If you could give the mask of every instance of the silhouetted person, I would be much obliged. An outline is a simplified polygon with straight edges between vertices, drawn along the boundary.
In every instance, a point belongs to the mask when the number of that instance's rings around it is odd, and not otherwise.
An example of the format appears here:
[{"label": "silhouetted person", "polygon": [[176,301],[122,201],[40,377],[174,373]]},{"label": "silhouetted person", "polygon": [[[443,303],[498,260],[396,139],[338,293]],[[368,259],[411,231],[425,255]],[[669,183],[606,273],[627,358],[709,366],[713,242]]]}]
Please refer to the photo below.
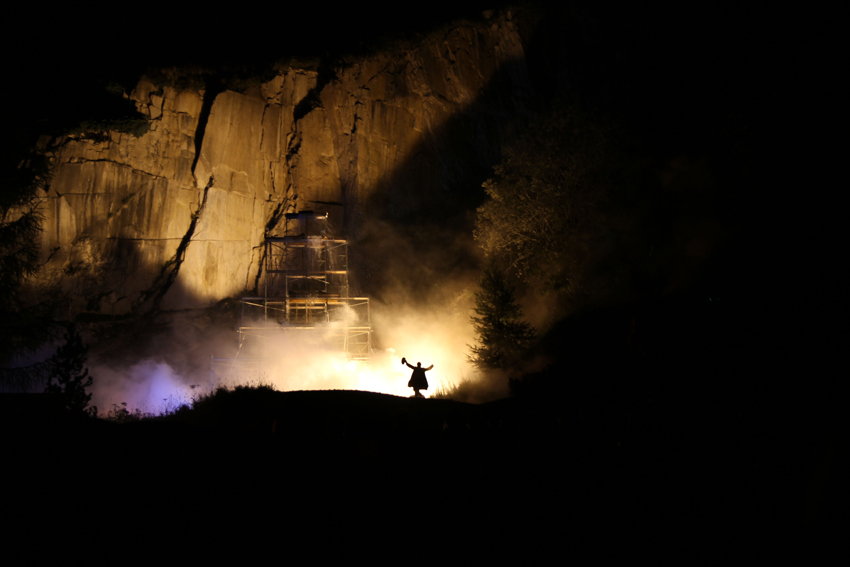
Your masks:
[{"label": "silhouetted person", "polygon": [[433,368],[433,364],[426,368],[421,368],[421,362],[418,362],[416,368],[407,362],[405,358],[402,358],[402,363],[406,365],[413,370],[411,377],[408,383],[408,387],[412,387],[415,393],[415,397],[425,397],[418,390],[428,390],[428,384],[425,373]]}]

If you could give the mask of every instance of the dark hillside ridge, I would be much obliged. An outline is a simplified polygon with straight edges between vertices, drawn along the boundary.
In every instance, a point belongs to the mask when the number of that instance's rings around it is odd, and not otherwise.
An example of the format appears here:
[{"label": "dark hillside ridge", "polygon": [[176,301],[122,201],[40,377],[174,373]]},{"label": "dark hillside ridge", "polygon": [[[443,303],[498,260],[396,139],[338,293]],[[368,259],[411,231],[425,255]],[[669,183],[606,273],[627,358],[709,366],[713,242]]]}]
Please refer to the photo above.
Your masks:
[{"label": "dark hillside ridge", "polygon": [[[676,537],[694,538],[710,532],[723,547],[756,524],[776,529],[803,527],[809,486],[815,477],[818,454],[811,454],[810,431],[795,422],[778,429],[765,428],[770,419],[756,423],[728,413],[711,414],[637,400],[627,403],[600,404],[588,412],[555,396],[506,399],[478,406],[442,400],[412,399],[358,391],[281,392],[243,389],[215,396],[193,410],[181,411],[167,417],[120,424],[94,420],[44,423],[6,439],[10,461],[15,463],[29,507],[40,498],[75,502],[88,497],[166,506],[176,492],[189,491],[199,499],[189,508],[171,510],[175,517],[187,518],[204,508],[214,518],[250,517],[294,527],[332,516],[355,531],[363,514],[377,514],[456,526],[481,537],[518,517],[524,520],[511,529],[517,538],[546,541],[547,524],[581,527],[582,538],[567,537],[576,553],[614,533],[629,541]],[[50,481],[60,469],[67,478],[86,479],[79,487]],[[815,500],[814,522],[828,510]],[[407,528],[389,523],[385,527],[392,533]],[[414,503],[402,505],[412,495]]]}]

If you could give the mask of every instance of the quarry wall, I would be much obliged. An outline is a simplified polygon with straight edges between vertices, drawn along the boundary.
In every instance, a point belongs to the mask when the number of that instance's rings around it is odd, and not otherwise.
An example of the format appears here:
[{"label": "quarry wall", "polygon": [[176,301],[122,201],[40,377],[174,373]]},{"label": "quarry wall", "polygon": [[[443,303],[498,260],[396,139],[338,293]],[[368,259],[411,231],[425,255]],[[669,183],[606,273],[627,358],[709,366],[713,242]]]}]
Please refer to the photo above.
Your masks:
[{"label": "quarry wall", "polygon": [[42,250],[46,261],[38,278],[55,284],[74,304],[74,311],[117,316],[155,307],[165,309],[200,307],[256,288],[260,275],[264,235],[282,232],[282,213],[307,209],[330,213],[335,232],[357,245],[364,217],[378,204],[399,217],[428,201],[440,201],[453,192],[470,190],[469,168],[487,169],[498,160],[504,140],[515,133],[517,118],[527,112],[533,98],[527,74],[523,41],[508,13],[484,21],[464,23],[428,36],[415,45],[343,62],[324,77],[315,69],[282,68],[272,80],[241,92],[174,89],[142,79],[128,95],[151,123],[150,131],[140,137],[112,131],[104,139],[76,135],[46,142],[54,173],[43,206]]}]

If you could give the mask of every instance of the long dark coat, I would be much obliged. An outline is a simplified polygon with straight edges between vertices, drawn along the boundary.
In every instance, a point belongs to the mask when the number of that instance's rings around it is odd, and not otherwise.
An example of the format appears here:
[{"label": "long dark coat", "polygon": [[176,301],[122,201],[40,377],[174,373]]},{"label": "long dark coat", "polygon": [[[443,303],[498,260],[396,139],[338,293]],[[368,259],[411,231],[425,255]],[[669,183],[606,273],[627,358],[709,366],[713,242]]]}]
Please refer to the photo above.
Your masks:
[{"label": "long dark coat", "polygon": [[407,386],[415,389],[426,390],[428,389],[428,383],[426,377],[425,372],[433,367],[433,365],[427,368],[409,366],[414,369]]}]

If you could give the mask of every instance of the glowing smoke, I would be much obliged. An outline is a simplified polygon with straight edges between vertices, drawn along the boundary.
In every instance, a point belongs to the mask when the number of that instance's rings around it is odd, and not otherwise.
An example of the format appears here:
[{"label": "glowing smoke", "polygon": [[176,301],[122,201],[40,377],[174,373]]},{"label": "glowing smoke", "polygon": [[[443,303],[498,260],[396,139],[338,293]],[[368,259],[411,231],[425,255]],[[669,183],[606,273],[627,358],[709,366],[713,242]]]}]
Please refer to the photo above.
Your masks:
[{"label": "glowing smoke", "polygon": [[[467,346],[474,338],[468,318],[454,310],[418,310],[412,307],[399,308],[376,305],[373,311],[373,323],[380,342],[366,361],[352,360],[328,337],[334,326],[318,327],[314,330],[294,330],[272,323],[279,331],[262,340],[260,349],[238,349],[238,334],[231,329],[218,328],[202,334],[191,325],[176,323],[170,334],[157,340],[155,346],[156,353],[130,365],[100,362],[94,356],[89,370],[94,378],[92,402],[103,414],[122,402],[129,408],[157,414],[174,410],[219,387],[266,384],[280,391],[341,389],[369,391],[407,397],[413,393],[407,384],[412,371],[400,363],[403,355],[412,364],[435,365],[427,374],[429,388],[425,393],[430,396],[437,390],[475,377],[476,373],[466,360]],[[210,367],[208,353],[221,353],[222,358]],[[185,365],[185,359],[195,356],[194,365]],[[261,353],[259,361],[251,357]]]},{"label": "glowing smoke", "polygon": [[101,414],[108,412],[117,404],[127,403],[128,409],[137,409],[145,413],[161,414],[173,411],[182,406],[190,403],[194,392],[190,384],[184,377],[180,376],[166,363],[153,360],[144,360],[129,367],[116,369],[105,366],[91,366],[90,372],[94,378],[91,403],[96,406]]},{"label": "glowing smoke", "polygon": [[401,356],[407,357],[411,363],[422,362],[423,366],[434,365],[434,369],[427,374],[431,393],[442,386],[448,386],[473,375],[474,371],[466,360],[466,344],[472,341],[472,330],[469,324],[458,325],[457,317],[450,312],[422,313],[412,308],[390,310],[376,305],[373,321],[381,343],[372,353],[367,361],[350,360],[328,337],[334,325],[307,331],[279,328],[281,332],[264,339],[263,352],[262,361],[255,367],[241,363],[238,359],[220,362],[215,370],[217,386],[234,386],[250,378],[269,384],[281,391],[304,390],[355,389],[409,397],[412,391],[407,384],[411,371],[401,364]]}]

